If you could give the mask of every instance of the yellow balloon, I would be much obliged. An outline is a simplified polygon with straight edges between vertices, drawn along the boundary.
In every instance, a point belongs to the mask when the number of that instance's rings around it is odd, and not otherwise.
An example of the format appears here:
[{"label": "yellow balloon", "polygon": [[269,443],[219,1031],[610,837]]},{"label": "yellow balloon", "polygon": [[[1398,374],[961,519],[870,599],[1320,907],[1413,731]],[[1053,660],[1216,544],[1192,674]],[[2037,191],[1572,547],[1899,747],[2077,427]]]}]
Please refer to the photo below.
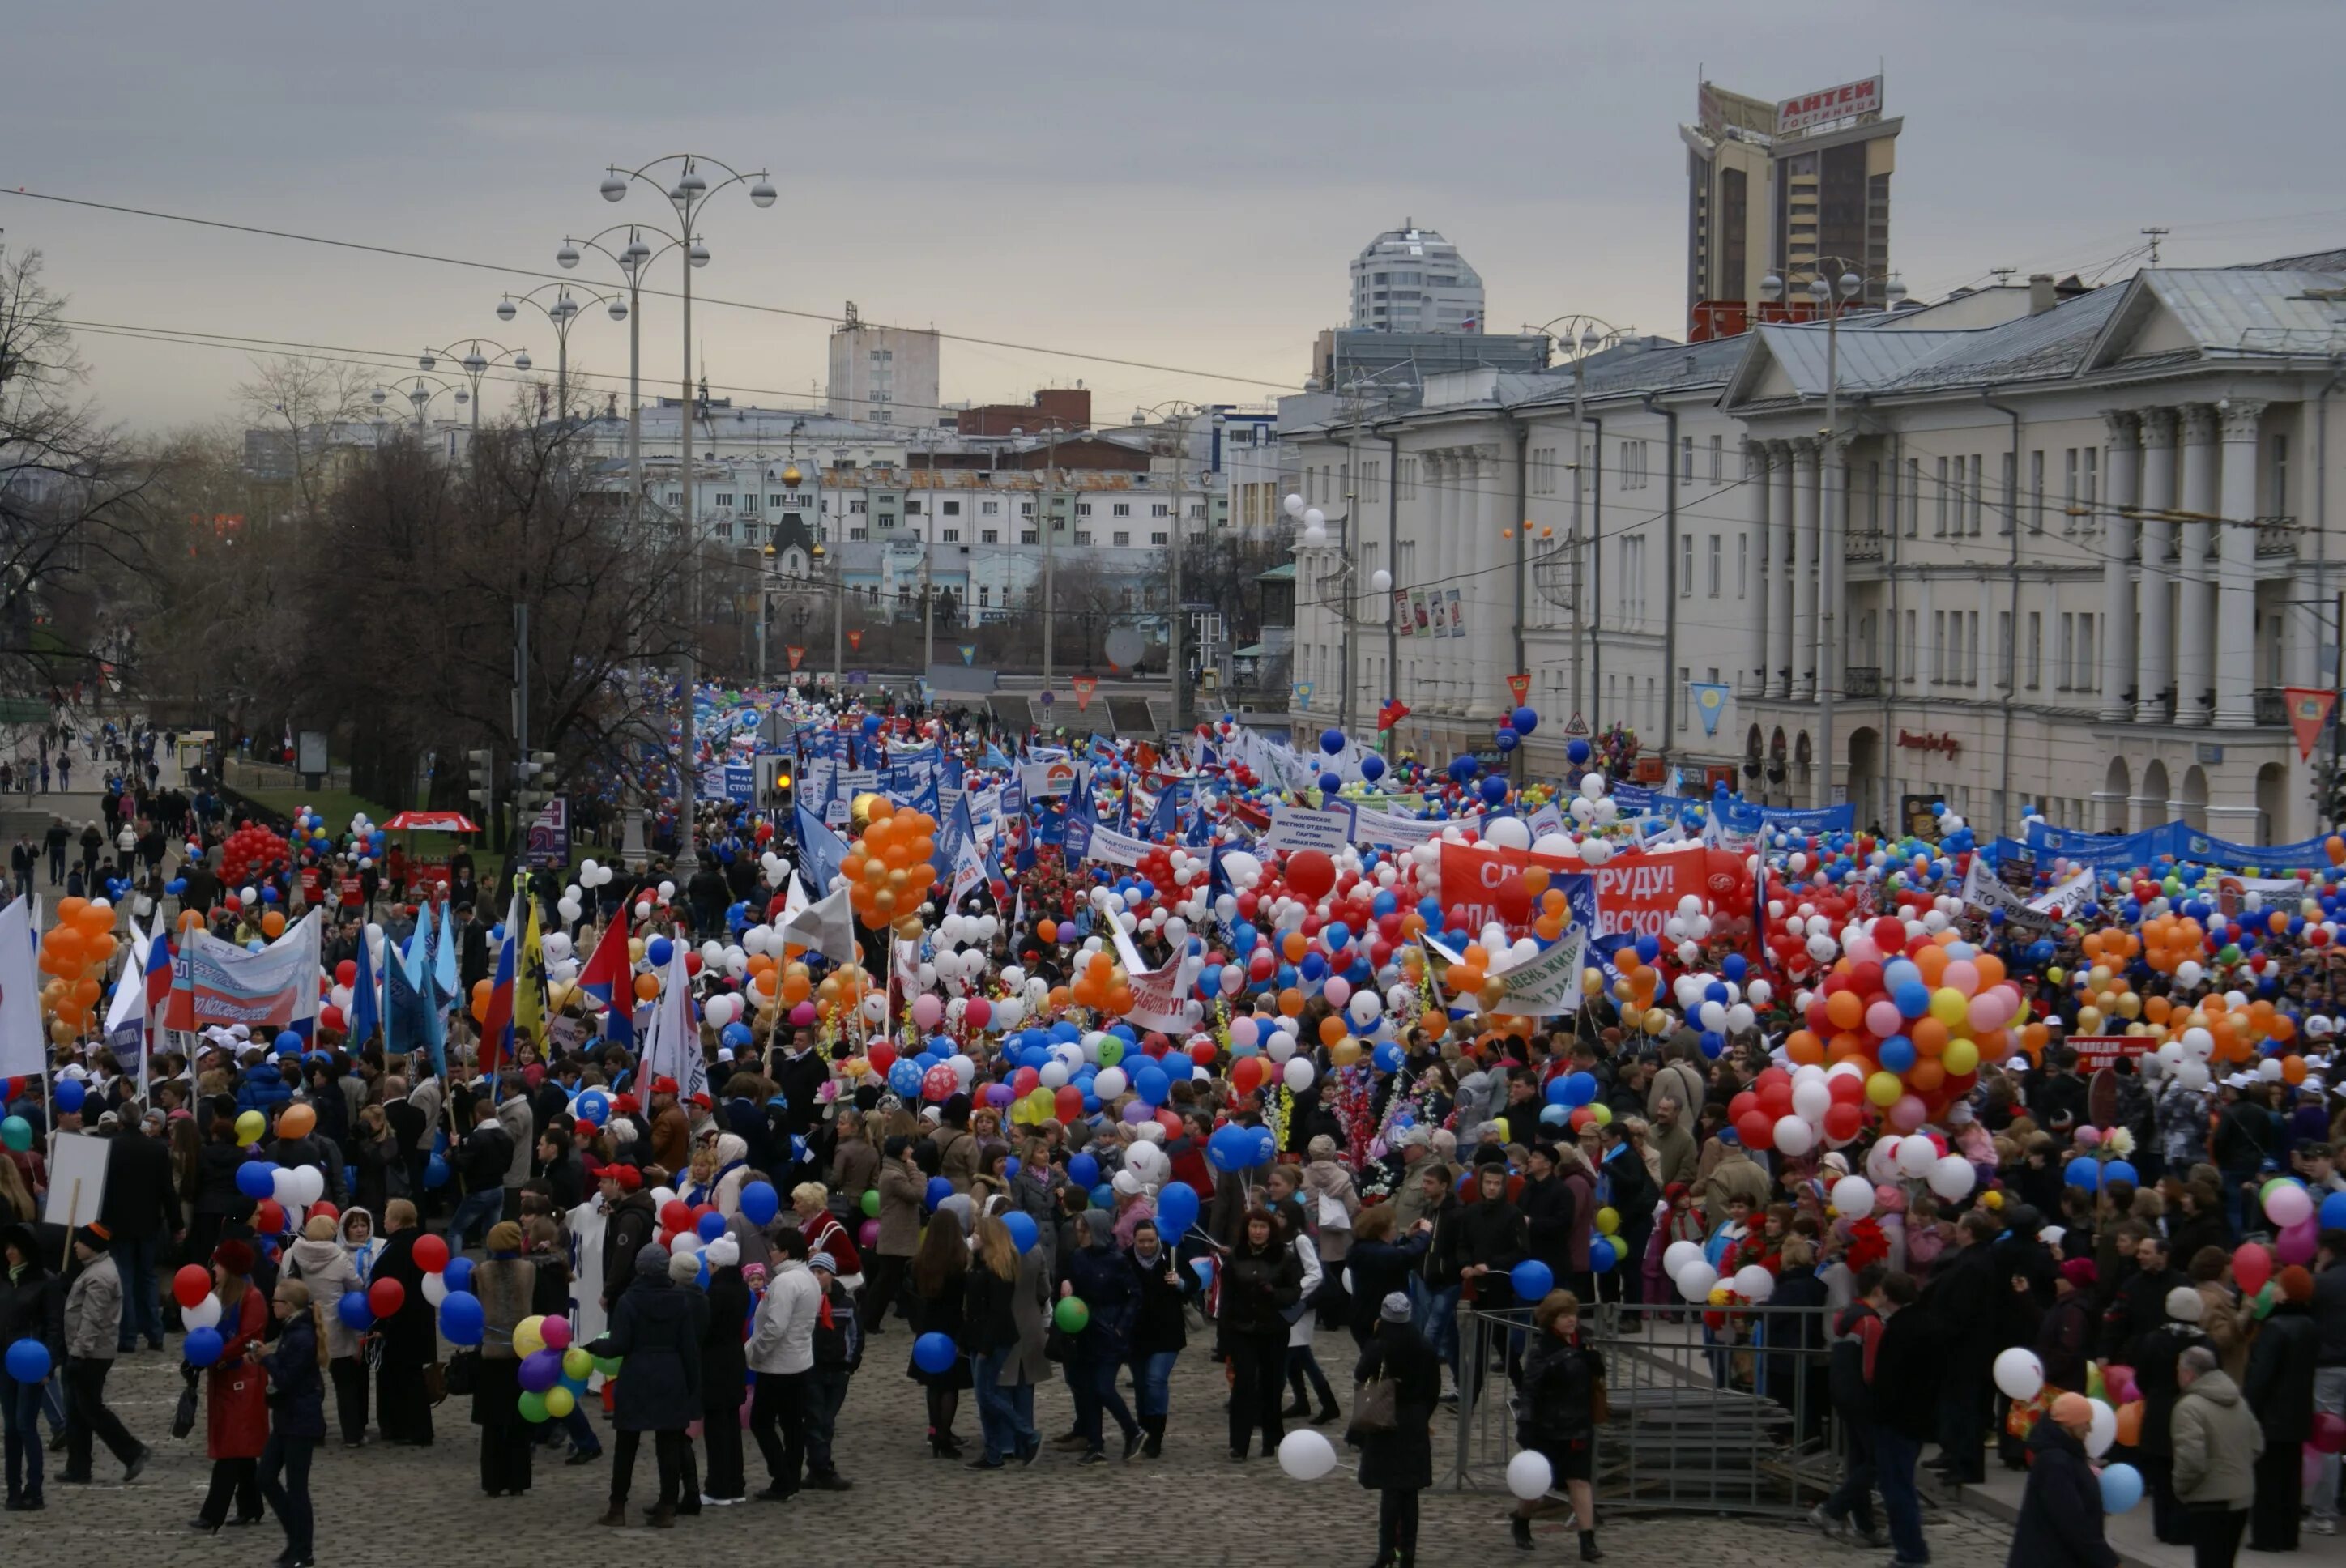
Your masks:
[{"label": "yellow balloon", "polygon": [[563,1367],[566,1377],[583,1382],[592,1370],[593,1358],[581,1347],[574,1345],[564,1351]]},{"label": "yellow balloon", "polygon": [[545,1348],[541,1329],[545,1320],[542,1315],[534,1315],[521,1319],[515,1327],[512,1336],[512,1345],[516,1357],[526,1357]]},{"label": "yellow balloon", "polygon": [[1598,1209],[1596,1218],[1596,1226],[1600,1233],[1609,1236],[1617,1231],[1619,1217],[1617,1210],[1608,1206]]},{"label": "yellow balloon", "polygon": [[1942,1063],[1947,1074],[1959,1076],[1974,1072],[1979,1064],[1980,1054],[1976,1043],[1968,1039],[1957,1039],[1948,1043],[1942,1054]]},{"label": "yellow balloon", "polygon": [[1608,1105],[1602,1101],[1593,1101],[1587,1106],[1591,1120],[1600,1126],[1609,1125],[1613,1119],[1613,1114]]},{"label": "yellow balloon", "polygon": [[1935,1019],[1952,1028],[1964,1023],[1968,1018],[1969,1000],[1962,992],[1953,987],[1941,987],[1931,996],[1930,1013]]},{"label": "yellow balloon", "polygon": [[575,1410],[576,1399],[570,1389],[564,1385],[557,1383],[543,1395],[546,1410],[550,1418],[558,1419],[566,1418]]},{"label": "yellow balloon", "polygon": [[1904,1092],[1902,1083],[1896,1074],[1884,1071],[1877,1071],[1867,1080],[1865,1090],[1868,1100],[1877,1106],[1885,1108],[1896,1103]]},{"label": "yellow balloon", "polygon": [[238,1142],[240,1146],[250,1146],[262,1136],[266,1129],[266,1120],[262,1113],[257,1110],[247,1110],[238,1116],[235,1125]]}]

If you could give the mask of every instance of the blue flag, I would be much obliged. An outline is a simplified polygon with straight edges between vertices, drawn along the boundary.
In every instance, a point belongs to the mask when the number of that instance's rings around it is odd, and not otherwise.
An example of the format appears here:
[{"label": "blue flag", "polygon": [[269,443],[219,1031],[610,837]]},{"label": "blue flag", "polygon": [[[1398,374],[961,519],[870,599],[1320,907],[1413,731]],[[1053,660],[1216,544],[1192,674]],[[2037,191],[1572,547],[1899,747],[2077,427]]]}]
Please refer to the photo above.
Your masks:
[{"label": "blue flag", "polygon": [[459,968],[456,950],[457,941],[453,914],[453,900],[443,900],[435,944],[434,978],[444,1007],[456,998],[459,987]]},{"label": "blue flag", "polygon": [[437,1076],[446,1073],[444,1035],[430,972],[419,968],[394,947],[387,950],[385,960],[386,1023],[386,1054],[428,1054]]},{"label": "blue flag", "polygon": [[794,823],[801,876],[810,896],[819,898],[829,891],[832,879],[838,875],[847,851],[847,844],[815,813],[801,802],[794,807]]},{"label": "blue flag", "polygon": [[362,934],[355,959],[355,973],[349,1023],[352,1040],[362,1044],[379,1031],[382,1024],[381,998],[372,954],[372,943]]}]

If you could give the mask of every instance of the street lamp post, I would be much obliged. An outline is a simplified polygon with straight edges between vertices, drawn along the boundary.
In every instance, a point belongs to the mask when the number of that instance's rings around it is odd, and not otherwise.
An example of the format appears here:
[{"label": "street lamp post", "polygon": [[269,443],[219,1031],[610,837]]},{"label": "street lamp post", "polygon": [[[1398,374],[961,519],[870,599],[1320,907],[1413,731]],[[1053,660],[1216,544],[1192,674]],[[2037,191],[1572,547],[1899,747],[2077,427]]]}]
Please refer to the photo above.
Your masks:
[{"label": "street lamp post", "polygon": [[1171,605],[1168,636],[1168,668],[1172,694],[1170,731],[1178,737],[1188,731],[1188,676],[1183,634],[1186,616],[1182,581],[1185,519],[1185,475],[1189,458],[1188,432],[1190,420],[1209,412],[1194,402],[1176,399],[1136,410],[1132,423],[1140,425],[1163,410],[1173,425],[1173,483],[1171,512],[1169,594]]},{"label": "street lamp post", "polygon": [[[1835,706],[1840,667],[1837,624],[1840,560],[1846,531],[1846,485],[1836,483],[1842,437],[1838,428],[1838,321],[1871,282],[1888,280],[1884,297],[1892,311],[1907,297],[1907,290],[1894,271],[1862,276],[1845,258],[1820,257],[1811,264],[1816,270],[1808,282],[1808,292],[1827,324],[1828,344],[1825,412],[1819,459],[1820,532],[1817,547],[1819,626],[1816,681],[1821,766],[1810,803],[1819,809],[1833,805],[1834,779],[1838,769]],[[1772,302],[1786,298],[1786,280],[1772,272],[1761,280],[1761,293]]]},{"label": "street lamp post", "polygon": [[[546,284],[518,296],[508,294],[500,300],[495,310],[500,321],[515,321],[520,306],[526,305],[544,314],[557,334],[557,382],[556,403],[558,422],[568,419],[567,391],[567,336],[585,303],[604,304],[614,321],[627,320],[630,314],[629,303],[616,294],[607,295],[588,290],[583,301],[572,295],[566,284]],[[537,297],[555,290],[551,303]]]},{"label": "street lamp post", "polygon": [[[1595,609],[1601,585],[1601,436],[1593,450],[1587,437],[1586,361],[1596,353],[1634,341],[1635,327],[1625,331],[1595,315],[1575,312],[1559,316],[1537,327],[1526,327],[1525,333],[1547,333],[1561,327],[1555,336],[1572,364],[1575,450],[1570,466],[1574,485],[1572,517],[1565,549],[1569,569],[1566,596],[1571,616],[1570,675],[1574,713],[1586,717],[1594,707],[1594,695],[1602,675],[1601,617]],[[1584,683],[1583,642],[1587,644],[1587,676]],[[1589,727],[1593,734],[1602,727],[1590,718]]]},{"label": "street lamp post", "polygon": [[[640,524],[644,510],[645,492],[641,452],[640,337],[642,316],[640,293],[646,269],[669,249],[681,248],[684,242],[656,226],[633,223],[610,226],[584,239],[566,237],[556,254],[557,264],[569,270],[577,268],[584,250],[595,250],[619,267],[627,293],[625,314],[629,325],[628,419],[627,456],[635,499],[634,520]],[[625,229],[627,241],[616,252],[603,241]],[[647,229],[665,242],[656,249],[643,238]],[[609,309],[617,320],[622,308],[616,300]]]},{"label": "street lamp post", "polygon": [[[630,170],[609,165],[599,189],[605,199],[615,203],[624,199],[631,183],[641,182],[660,192],[677,215],[683,249],[679,453],[681,524],[688,540],[696,534],[692,433],[694,402],[691,366],[691,281],[693,270],[708,265],[711,254],[696,236],[696,222],[709,199],[732,184],[745,185],[751,201],[760,208],[770,208],[779,197],[764,170],[744,174],[716,159],[691,154],[668,155]],[[697,661],[693,640],[699,634],[696,612],[686,640],[681,702],[678,832],[680,860],[688,863],[696,855],[695,797],[697,752],[693,704]],[[652,171],[678,165],[673,183],[664,184]],[[699,168],[705,162],[725,177],[713,182]],[[693,555],[693,586],[698,585],[697,554]]]},{"label": "street lamp post", "polygon": [[426,410],[431,400],[441,392],[450,393],[458,406],[471,402],[471,394],[464,389],[436,377],[419,375],[394,382],[388,387],[376,387],[370,395],[372,402],[380,410],[385,405],[392,392],[396,390],[410,402],[414,411],[414,422],[420,433],[426,425]]},{"label": "street lamp post", "polygon": [[480,384],[492,368],[502,362],[509,362],[514,370],[526,372],[533,368],[532,360],[525,348],[507,348],[485,338],[468,338],[437,350],[427,349],[418,356],[417,364],[422,371],[434,371],[443,358],[451,359],[465,379],[470,391],[471,434],[477,437],[481,405]]}]

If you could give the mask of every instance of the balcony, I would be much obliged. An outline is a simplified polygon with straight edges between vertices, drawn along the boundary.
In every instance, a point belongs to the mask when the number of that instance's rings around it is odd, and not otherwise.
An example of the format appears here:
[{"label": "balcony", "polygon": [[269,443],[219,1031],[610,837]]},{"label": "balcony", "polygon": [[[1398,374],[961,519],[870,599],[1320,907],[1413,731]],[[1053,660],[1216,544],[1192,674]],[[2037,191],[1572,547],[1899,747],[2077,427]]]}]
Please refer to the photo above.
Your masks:
[{"label": "balcony", "polygon": [[2257,558],[2291,558],[2297,555],[2297,541],[2295,534],[2284,529],[2259,528],[2255,536],[2255,555]]},{"label": "balcony", "polygon": [[[2259,688],[2253,691],[2254,722],[2257,727],[2282,728],[2289,723],[2284,696],[2280,688]],[[2260,539],[2259,553],[2263,552]]]},{"label": "balcony", "polygon": [[1851,562],[1880,562],[1884,556],[1886,533],[1879,530],[1866,530],[1850,534],[1845,540],[1845,559]]},{"label": "balcony", "polygon": [[1882,696],[1882,673],[1879,666],[1846,666],[1843,671],[1843,695],[1850,699],[1875,699]]}]

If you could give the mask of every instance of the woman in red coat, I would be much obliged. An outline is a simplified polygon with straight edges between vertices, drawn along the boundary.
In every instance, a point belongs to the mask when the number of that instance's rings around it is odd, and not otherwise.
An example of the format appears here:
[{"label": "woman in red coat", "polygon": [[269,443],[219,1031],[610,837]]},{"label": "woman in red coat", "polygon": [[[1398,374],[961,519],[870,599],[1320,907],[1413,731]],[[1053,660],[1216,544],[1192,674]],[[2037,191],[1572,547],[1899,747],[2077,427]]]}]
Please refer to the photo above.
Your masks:
[{"label": "woman in red coat", "polygon": [[259,1359],[269,1308],[260,1293],[251,1288],[248,1277],[257,1259],[250,1243],[232,1238],[220,1244],[212,1257],[215,1294],[222,1308],[219,1329],[225,1344],[221,1354],[206,1373],[207,1452],[213,1463],[209,1489],[200,1514],[190,1523],[196,1530],[217,1533],[228,1522],[231,1496],[236,1503],[235,1524],[255,1524],[264,1516],[258,1480],[258,1461],[269,1438],[268,1381]]}]

